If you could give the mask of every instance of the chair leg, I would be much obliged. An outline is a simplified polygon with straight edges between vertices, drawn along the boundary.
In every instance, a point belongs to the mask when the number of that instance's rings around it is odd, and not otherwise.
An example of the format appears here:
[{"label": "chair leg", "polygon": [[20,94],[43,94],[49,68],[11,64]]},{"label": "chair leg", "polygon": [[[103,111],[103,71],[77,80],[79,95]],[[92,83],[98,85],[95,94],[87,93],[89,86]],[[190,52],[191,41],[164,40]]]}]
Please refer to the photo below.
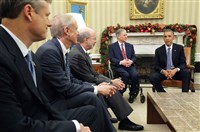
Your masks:
[{"label": "chair leg", "polygon": [[145,96],[143,94],[143,90],[140,86],[140,102],[143,103],[145,102]]},{"label": "chair leg", "polygon": [[155,92],[155,88],[153,87],[152,86],[152,91]]},{"label": "chair leg", "polygon": [[195,92],[195,90],[193,86],[191,89],[190,87],[191,92]]}]

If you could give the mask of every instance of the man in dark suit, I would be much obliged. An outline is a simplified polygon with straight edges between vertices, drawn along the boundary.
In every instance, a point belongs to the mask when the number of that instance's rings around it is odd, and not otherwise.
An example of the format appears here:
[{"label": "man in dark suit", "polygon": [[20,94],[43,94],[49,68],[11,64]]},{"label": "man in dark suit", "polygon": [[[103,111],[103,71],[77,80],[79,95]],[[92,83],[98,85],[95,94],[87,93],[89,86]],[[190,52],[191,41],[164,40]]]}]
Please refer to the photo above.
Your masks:
[{"label": "man in dark suit", "polygon": [[102,84],[98,86],[94,86],[90,83],[81,81],[77,79],[72,76],[70,71],[68,57],[68,51],[72,43],[77,43],[77,39],[78,33],[76,20],[71,15],[67,14],[62,14],[64,15],[59,15],[54,18],[51,23],[52,24],[50,28],[52,37],[54,37],[48,41],[39,48],[36,53],[42,69],[43,76],[45,88],[44,92],[49,99],[51,104],[55,109],[59,109],[61,107],[68,107],[72,108],[84,105],[92,105],[96,107],[98,111],[98,116],[101,120],[101,128],[99,128],[99,131],[106,131],[111,132],[116,131],[111,122],[109,118],[108,112],[106,108],[99,99],[96,95],[98,93],[107,96],[112,96],[115,92],[114,86],[104,85]]},{"label": "man in dark suit", "polygon": [[[107,82],[112,84],[121,89],[125,86],[124,85],[119,79],[117,80],[112,80],[108,78],[105,76],[98,74],[92,67],[92,63],[90,57],[85,52],[91,49],[92,49],[96,42],[96,35],[94,30],[90,28],[82,28],[79,32],[78,42],[81,44],[76,44],[76,46],[71,50],[69,54],[70,62],[70,68],[74,76],[83,81],[86,81],[92,83],[98,84],[103,82]],[[105,98],[113,112],[114,112],[116,116],[120,121],[119,126],[118,128],[122,130],[143,130],[143,126],[134,123],[129,120],[127,116],[132,112],[132,108],[130,106],[124,99],[118,90],[112,97]]]},{"label": "man in dark suit", "polygon": [[115,73],[121,77],[123,82],[125,83],[126,87],[125,89],[121,90],[122,96],[125,91],[129,82],[129,78],[131,81],[131,85],[129,95],[129,102],[132,103],[133,103],[135,97],[136,97],[138,89],[139,89],[139,84],[138,75],[136,71],[135,64],[136,66],[136,58],[134,49],[133,45],[126,42],[127,38],[127,34],[125,29],[118,29],[116,32],[117,39],[118,41],[112,44],[110,44],[108,48],[109,52],[109,58],[111,65],[111,67],[114,72]]},{"label": "man in dark suit", "polygon": [[155,68],[155,73],[152,74],[150,78],[150,81],[153,85],[157,92],[165,92],[162,85],[161,86],[161,81],[167,79],[172,79],[182,80],[183,83],[182,88],[182,92],[188,92],[189,89],[190,75],[191,77],[190,72],[187,68],[186,70],[186,58],[185,58],[183,46],[173,43],[174,37],[174,33],[172,30],[168,29],[167,28],[164,32],[163,39],[165,43],[165,44],[155,50],[155,63],[154,70]]},{"label": "man in dark suit", "polygon": [[42,83],[41,70],[36,58],[28,49],[33,42],[41,40],[45,38],[47,33],[47,29],[51,26],[48,19],[49,13],[50,15],[49,8],[50,0],[13,0],[0,0],[0,18],[2,18],[2,25],[0,25],[0,89],[0,131],[3,132],[67,132],[65,131],[75,132],[79,131],[81,132],[86,131],[90,132],[90,127],[92,131],[99,131],[101,122],[96,118],[98,110],[93,106],[85,106],[77,108],[59,111],[55,111],[50,105],[47,99],[42,92]]}]

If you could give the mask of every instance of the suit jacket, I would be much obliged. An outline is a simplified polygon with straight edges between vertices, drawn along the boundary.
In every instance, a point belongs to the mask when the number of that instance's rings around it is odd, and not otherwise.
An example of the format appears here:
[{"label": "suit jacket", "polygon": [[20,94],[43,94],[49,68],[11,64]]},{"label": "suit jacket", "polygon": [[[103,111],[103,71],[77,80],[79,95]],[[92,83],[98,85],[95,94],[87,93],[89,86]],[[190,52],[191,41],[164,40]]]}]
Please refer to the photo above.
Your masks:
[{"label": "suit jacket", "polygon": [[[112,69],[115,69],[119,67],[124,67],[120,65],[119,66],[120,61],[124,59],[123,58],[121,50],[118,42],[114,42],[116,43],[111,44],[108,46],[109,54],[109,61],[110,59]],[[125,46],[126,54],[127,58],[133,61],[133,67],[136,62],[136,58],[135,54],[134,47],[132,44],[128,43],[125,42]]]},{"label": "suit jacket", "polygon": [[[183,46],[173,43],[172,54],[172,61],[175,68],[179,67],[181,71],[183,69],[186,68],[186,58],[185,58]],[[166,69],[167,62],[167,58],[165,44],[155,50],[155,67],[154,67],[156,72],[160,72],[162,69]]]},{"label": "suit jacket", "polygon": [[83,49],[80,45],[81,44],[77,44],[71,51],[69,54],[70,62],[70,68],[74,77],[75,77],[81,80],[96,84],[98,85],[99,83],[106,82],[111,82],[111,79],[107,77],[97,73],[94,69],[93,69],[91,60],[89,56],[85,53]]},{"label": "suit jacket", "polygon": [[[73,75],[81,79],[82,80],[97,84],[104,82],[109,82],[112,80],[108,78],[95,72],[92,66],[91,60],[89,56],[85,54],[85,53],[82,47],[78,44],[77,44],[69,54],[70,60],[70,69],[72,69]],[[119,121],[127,117],[133,110],[130,106],[124,99],[119,91],[118,91],[112,96],[104,99],[106,100],[112,110],[115,114]]]},{"label": "suit jacket", "polygon": [[37,81],[37,89],[33,80],[24,57],[21,52],[17,45],[10,35],[0,26],[0,72],[0,131],[3,132],[30,132],[28,131],[37,132],[47,132],[51,131],[58,132],[63,132],[67,130],[75,131],[75,127],[73,121],[51,121],[56,119],[59,120],[65,120],[62,115],[61,115],[52,109],[46,98],[41,91],[41,84],[42,82],[41,77],[41,73],[39,65],[34,55],[33,56],[33,61],[35,62],[36,68],[35,66],[36,71]]},{"label": "suit jacket", "polygon": [[42,70],[45,88],[45,93],[48,98],[49,98],[50,102],[54,102],[56,100],[61,98],[72,97],[77,95],[86,91],[91,91],[93,93],[94,89],[91,84],[84,82],[81,81],[75,78],[71,75],[70,74],[71,77],[70,82],[68,77],[64,60],[64,57],[61,46],[56,38],[52,38],[52,39],[48,41],[44,44],[37,50],[36,54],[39,60]]}]

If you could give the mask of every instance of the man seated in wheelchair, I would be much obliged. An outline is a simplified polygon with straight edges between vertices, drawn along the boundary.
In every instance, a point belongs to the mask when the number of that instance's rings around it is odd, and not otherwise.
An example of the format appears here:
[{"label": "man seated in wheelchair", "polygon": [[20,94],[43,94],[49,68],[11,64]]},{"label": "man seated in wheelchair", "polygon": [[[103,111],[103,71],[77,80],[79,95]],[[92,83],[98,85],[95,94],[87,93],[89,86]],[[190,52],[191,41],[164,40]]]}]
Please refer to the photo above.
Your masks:
[{"label": "man seated in wheelchair", "polygon": [[113,70],[114,75],[120,77],[125,84],[126,86],[126,88],[120,91],[122,95],[126,91],[127,87],[128,85],[130,90],[129,95],[129,99],[128,99],[130,103],[133,103],[134,99],[137,95],[139,91],[139,78],[136,69],[136,58],[133,44],[128,43],[126,42],[127,38],[127,33],[125,29],[118,29],[116,32],[117,41],[109,45],[108,50],[109,48],[109,57],[111,69]]}]

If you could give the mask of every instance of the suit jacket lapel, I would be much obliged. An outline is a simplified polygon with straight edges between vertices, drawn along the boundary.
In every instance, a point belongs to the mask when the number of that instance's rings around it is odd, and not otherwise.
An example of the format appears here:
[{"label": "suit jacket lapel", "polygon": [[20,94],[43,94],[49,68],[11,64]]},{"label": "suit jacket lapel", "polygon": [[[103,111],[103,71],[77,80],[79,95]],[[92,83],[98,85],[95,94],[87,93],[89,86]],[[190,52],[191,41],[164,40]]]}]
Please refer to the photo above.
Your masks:
[{"label": "suit jacket lapel", "polygon": [[88,66],[89,64],[88,68],[89,67],[91,72],[94,73],[95,73],[94,69],[92,67],[92,62],[89,56],[89,55],[86,54],[83,49],[80,45],[79,43],[77,46],[77,48],[81,53],[84,57],[87,63]]},{"label": "suit jacket lapel", "polygon": [[130,48],[129,48],[127,43],[125,42],[124,44],[126,57],[130,59],[130,57],[128,57],[128,54],[131,52],[128,52]]},{"label": "suit jacket lapel", "polygon": [[[29,70],[26,62],[25,59],[22,54],[19,48],[15,42],[9,34],[3,29],[4,31],[4,37],[2,38],[4,42],[5,46],[10,54],[11,54],[14,60],[14,64],[15,63],[17,68],[21,74],[28,89],[35,95],[40,99],[41,99],[38,92],[33,80],[31,74]],[[2,30],[2,27],[0,27],[0,30]],[[36,74],[37,76],[37,73]]]},{"label": "suit jacket lapel", "polygon": [[61,56],[62,60],[61,60],[64,71],[66,71],[66,65],[65,64],[63,52],[61,47],[60,44],[56,38],[54,38],[52,39],[53,43],[54,45],[55,43],[56,48],[57,48],[59,53]]},{"label": "suit jacket lapel", "polygon": [[92,66],[92,62],[89,56],[88,54],[87,56],[86,52],[84,55],[89,65]]},{"label": "suit jacket lapel", "polygon": [[177,55],[177,51],[176,53],[177,49],[176,45],[173,44],[172,53],[172,61],[174,65],[174,60],[175,62]]},{"label": "suit jacket lapel", "polygon": [[123,58],[122,52],[118,42],[116,42],[115,45],[116,53],[120,53],[121,58]]},{"label": "suit jacket lapel", "polygon": [[[36,87],[30,72],[26,63],[27,62],[20,57],[19,59],[19,55],[17,58],[16,56],[16,62],[15,60],[16,66],[19,70],[21,74],[22,72],[22,77],[23,77],[25,82],[27,86],[33,94],[34,94],[41,100],[40,96],[37,90],[38,90],[37,87]],[[39,82],[38,79],[38,75],[37,73],[38,71],[36,67],[38,66],[35,66],[36,75],[37,79],[37,82]],[[39,83],[38,84],[39,86]]]},{"label": "suit jacket lapel", "polygon": [[88,64],[91,65],[92,65],[92,63],[89,57],[89,55],[87,55],[80,45],[79,43],[77,46],[78,49],[87,61]]},{"label": "suit jacket lapel", "polygon": [[167,55],[166,51],[165,44],[164,44],[161,49],[161,54],[162,52],[164,57],[162,58],[164,58],[164,62],[165,64],[163,65],[167,65]]}]

